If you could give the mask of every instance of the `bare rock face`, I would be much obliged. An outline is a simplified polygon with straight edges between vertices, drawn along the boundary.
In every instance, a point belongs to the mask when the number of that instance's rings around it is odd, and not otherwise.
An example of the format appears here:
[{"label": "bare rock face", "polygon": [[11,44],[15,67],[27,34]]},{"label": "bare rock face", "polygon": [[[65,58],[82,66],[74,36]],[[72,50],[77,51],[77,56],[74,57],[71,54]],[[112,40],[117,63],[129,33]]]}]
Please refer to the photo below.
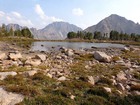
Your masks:
[{"label": "bare rock face", "polygon": [[111,57],[106,54],[106,53],[98,51],[95,51],[97,52],[93,52],[95,53],[93,54],[95,59],[102,62],[111,62]]},{"label": "bare rock face", "polygon": [[5,91],[4,89],[0,87],[0,105],[14,105],[21,102],[24,98],[22,95],[18,94]]}]

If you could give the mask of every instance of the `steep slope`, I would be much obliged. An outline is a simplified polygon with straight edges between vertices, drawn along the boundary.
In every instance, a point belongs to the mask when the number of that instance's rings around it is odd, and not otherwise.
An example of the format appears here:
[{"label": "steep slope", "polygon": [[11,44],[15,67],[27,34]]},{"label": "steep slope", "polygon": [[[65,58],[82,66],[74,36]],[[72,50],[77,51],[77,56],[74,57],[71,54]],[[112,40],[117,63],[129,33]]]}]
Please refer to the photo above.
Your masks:
[{"label": "steep slope", "polygon": [[67,37],[67,33],[71,31],[75,32],[80,31],[82,31],[82,29],[72,24],[71,24],[64,22],[55,22],[51,24],[50,24],[44,28],[39,30],[33,29],[32,27],[31,31],[34,36],[35,39],[51,40],[58,40],[65,39]]},{"label": "steep slope", "polygon": [[99,22],[97,25],[92,25],[94,26],[89,27],[86,29],[84,30],[86,31],[94,33],[95,31],[99,31],[103,33],[110,33],[111,30],[115,30],[116,31],[130,34],[133,33],[140,34],[140,25],[135,23],[132,21],[126,19],[126,18],[113,14]]}]

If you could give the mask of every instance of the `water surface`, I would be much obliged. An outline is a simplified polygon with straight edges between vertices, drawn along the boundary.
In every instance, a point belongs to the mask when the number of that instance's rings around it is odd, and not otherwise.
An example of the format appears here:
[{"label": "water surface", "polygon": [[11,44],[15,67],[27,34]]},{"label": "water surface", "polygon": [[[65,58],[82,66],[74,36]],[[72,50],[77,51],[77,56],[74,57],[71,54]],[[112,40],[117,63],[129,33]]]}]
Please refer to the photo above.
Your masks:
[{"label": "water surface", "polygon": [[95,43],[81,42],[59,42],[45,41],[40,41],[38,42],[34,42],[32,45],[31,50],[34,51],[44,51],[57,50],[62,47],[73,49],[86,49],[84,48],[89,49],[92,47],[103,48],[107,48],[111,47],[116,48],[122,48],[125,46],[121,44],[104,43]]}]

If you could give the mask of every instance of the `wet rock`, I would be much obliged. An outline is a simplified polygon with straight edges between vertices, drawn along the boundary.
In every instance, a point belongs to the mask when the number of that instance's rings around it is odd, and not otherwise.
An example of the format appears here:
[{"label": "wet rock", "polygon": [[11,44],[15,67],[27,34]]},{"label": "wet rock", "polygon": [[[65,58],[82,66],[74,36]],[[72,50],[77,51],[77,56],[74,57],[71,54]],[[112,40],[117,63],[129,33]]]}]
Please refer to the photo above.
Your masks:
[{"label": "wet rock", "polygon": [[94,54],[93,54],[95,59],[102,62],[111,62],[111,57],[106,54],[106,53],[98,51],[95,51]]},{"label": "wet rock", "polygon": [[12,71],[13,72],[0,72],[0,80],[1,80],[5,79],[8,75],[12,75],[13,76],[17,75],[17,73]]},{"label": "wet rock", "polygon": [[14,105],[21,102],[21,100],[22,102],[24,98],[25,97],[19,94],[8,92],[4,90],[4,89],[0,87],[0,104],[3,105]]}]

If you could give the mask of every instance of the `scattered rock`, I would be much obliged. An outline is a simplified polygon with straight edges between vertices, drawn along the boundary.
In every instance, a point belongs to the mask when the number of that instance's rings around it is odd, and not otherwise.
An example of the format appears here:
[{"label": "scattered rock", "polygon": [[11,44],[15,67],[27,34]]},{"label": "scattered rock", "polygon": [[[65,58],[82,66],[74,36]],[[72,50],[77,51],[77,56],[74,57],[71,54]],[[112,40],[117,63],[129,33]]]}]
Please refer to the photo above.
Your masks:
[{"label": "scattered rock", "polygon": [[67,78],[63,76],[57,79],[60,81],[65,81],[66,79]]},{"label": "scattered rock", "polygon": [[106,92],[111,93],[111,88],[107,87],[102,87],[104,88]]},{"label": "scattered rock", "polygon": [[76,98],[74,97],[76,96],[72,95],[71,94],[70,99],[74,100]]},{"label": "scattered rock", "polygon": [[66,55],[70,56],[74,55],[74,53],[72,49],[68,49],[66,53]]},{"label": "scattered rock", "polygon": [[47,73],[47,76],[50,78],[54,77],[49,73]]},{"label": "scattered rock", "polygon": [[122,83],[118,83],[117,86],[118,89],[124,91],[125,89]]},{"label": "scattered rock", "polygon": [[21,58],[22,58],[22,57],[21,53],[10,53],[9,56],[10,59],[13,60],[17,60]]},{"label": "scattered rock", "polygon": [[6,54],[4,53],[0,53],[0,60],[3,60],[7,58]]},{"label": "scattered rock", "polygon": [[93,54],[95,59],[102,62],[111,62],[111,57],[106,54],[106,53],[98,51],[95,51],[94,54]]},{"label": "scattered rock", "polygon": [[127,80],[126,75],[123,71],[122,71],[118,73],[117,76],[117,80],[120,81],[126,81]]},{"label": "scattered rock", "polygon": [[127,47],[125,47],[121,50],[124,51],[129,51],[131,50]]},{"label": "scattered rock", "polygon": [[41,64],[41,60],[35,59],[30,59],[26,61],[25,64],[25,65],[38,66]]},{"label": "scattered rock", "polygon": [[46,59],[46,55],[42,54],[37,54],[35,57],[35,59],[40,59],[41,61],[45,61]]},{"label": "scattered rock", "polygon": [[95,85],[95,81],[93,77],[92,76],[88,76],[88,82],[93,85]]}]

